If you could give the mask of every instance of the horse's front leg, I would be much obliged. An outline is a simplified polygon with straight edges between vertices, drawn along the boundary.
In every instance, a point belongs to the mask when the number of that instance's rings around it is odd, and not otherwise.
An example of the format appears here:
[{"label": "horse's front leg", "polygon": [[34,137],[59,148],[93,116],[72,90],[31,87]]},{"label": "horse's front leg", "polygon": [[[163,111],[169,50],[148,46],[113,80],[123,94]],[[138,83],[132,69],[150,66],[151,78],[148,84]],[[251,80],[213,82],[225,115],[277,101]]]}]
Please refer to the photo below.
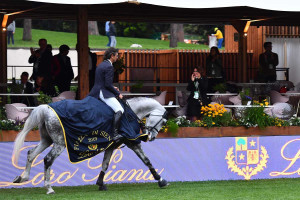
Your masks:
[{"label": "horse's front leg", "polygon": [[129,143],[131,144],[126,144],[129,148],[133,150],[136,154],[143,162],[148,167],[154,178],[154,179],[158,181],[158,183],[159,187],[163,188],[169,185],[169,183],[159,175],[144,152],[142,149],[141,144],[137,144]]},{"label": "horse's front leg", "polygon": [[99,187],[99,190],[104,191],[108,190],[107,189],[107,188],[104,184],[103,180],[105,175],[106,170],[107,171],[109,164],[114,148],[110,148],[105,151],[103,160],[102,165],[102,169],[99,175],[98,179],[96,183]]}]

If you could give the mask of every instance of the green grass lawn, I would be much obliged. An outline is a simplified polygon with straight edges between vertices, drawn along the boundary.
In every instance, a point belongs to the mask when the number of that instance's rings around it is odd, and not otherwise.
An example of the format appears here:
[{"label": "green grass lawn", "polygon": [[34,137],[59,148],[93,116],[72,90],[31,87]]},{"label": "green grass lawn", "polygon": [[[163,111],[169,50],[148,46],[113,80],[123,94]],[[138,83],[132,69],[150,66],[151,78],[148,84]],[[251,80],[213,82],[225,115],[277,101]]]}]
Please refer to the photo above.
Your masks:
[{"label": "green grass lawn", "polygon": [[[53,48],[58,48],[62,44],[68,44],[71,48],[75,48],[77,40],[77,33],[71,33],[48,31],[42,30],[32,29],[32,41],[22,41],[23,32],[23,28],[17,28],[15,35],[15,45],[8,45],[8,47],[38,47],[38,40],[41,38],[46,38],[49,44],[52,44]],[[117,37],[117,48],[122,49],[130,49],[131,44],[138,44],[142,45],[142,49],[169,49],[169,41],[163,41],[159,40],[138,38],[122,37]],[[106,45],[108,41],[107,36],[100,35],[96,36],[92,34],[89,38],[89,44],[90,48],[96,49],[100,49],[107,48]],[[208,49],[207,45],[188,44],[180,42],[176,49]],[[136,47],[131,49],[137,49]]]},{"label": "green grass lawn", "polygon": [[4,189],[0,189],[0,199],[21,199],[19,200],[30,199],[32,200],[37,199],[80,199],[84,200],[91,199],[98,199],[113,200],[124,199],[128,200],[141,199],[150,199],[157,200],[161,199],[172,200],[196,200],[200,199],[215,200],[219,199],[222,200],[276,200],[283,200],[300,199],[300,178],[295,179],[275,179],[261,180],[239,181],[216,181],[194,182],[172,182],[170,186],[164,189],[160,189],[156,183],[130,184],[112,184],[108,185],[108,191],[98,191],[96,185],[81,186],[75,187],[53,187],[57,194],[51,195],[46,195],[46,189],[42,188]]}]

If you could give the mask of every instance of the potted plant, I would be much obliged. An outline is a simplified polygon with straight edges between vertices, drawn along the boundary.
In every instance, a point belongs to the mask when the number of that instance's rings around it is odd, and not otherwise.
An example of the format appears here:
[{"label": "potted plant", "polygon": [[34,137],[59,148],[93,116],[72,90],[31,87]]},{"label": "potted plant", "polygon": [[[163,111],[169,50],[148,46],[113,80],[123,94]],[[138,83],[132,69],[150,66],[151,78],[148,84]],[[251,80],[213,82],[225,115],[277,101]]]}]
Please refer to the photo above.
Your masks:
[{"label": "potted plant", "polygon": [[227,89],[227,87],[225,83],[220,83],[216,85],[213,87],[213,89],[216,93],[218,91],[220,93],[225,93]]},{"label": "potted plant", "polygon": [[250,89],[248,88],[244,88],[239,94],[242,100],[242,105],[247,105],[250,100],[250,102],[252,101],[252,97],[250,95]]},{"label": "potted plant", "polygon": [[38,103],[39,105],[44,104],[48,104],[52,102],[52,98],[49,96],[45,94],[41,91],[39,91],[39,95],[40,94],[37,98]]}]

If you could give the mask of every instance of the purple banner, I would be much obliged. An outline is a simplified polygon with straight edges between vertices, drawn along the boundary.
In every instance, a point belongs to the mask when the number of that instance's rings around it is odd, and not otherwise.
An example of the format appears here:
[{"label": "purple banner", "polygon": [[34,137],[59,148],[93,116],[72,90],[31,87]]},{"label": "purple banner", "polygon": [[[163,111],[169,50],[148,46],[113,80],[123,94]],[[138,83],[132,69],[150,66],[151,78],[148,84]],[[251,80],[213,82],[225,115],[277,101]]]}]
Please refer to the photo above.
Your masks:
[{"label": "purple banner", "polygon": [[[269,136],[265,137],[239,137],[217,138],[189,138],[167,139],[158,139],[153,142],[142,143],[145,152],[158,172],[164,178],[169,181],[194,181],[217,180],[260,179],[277,178],[294,178],[299,177],[300,171],[300,136]],[[49,148],[37,157],[33,163],[29,181],[19,184],[13,184],[12,181],[16,176],[22,173],[25,167],[27,152],[29,149],[37,145],[37,142],[25,142],[18,164],[12,163],[12,158],[13,142],[4,143],[3,141],[0,145],[0,188],[19,187],[43,187],[43,183],[44,167],[43,158],[49,152]],[[70,164],[66,150],[55,161],[52,167],[51,174],[52,185],[57,186],[69,186],[95,184],[99,173],[101,170],[101,164],[103,157],[103,153],[85,161],[77,164]],[[136,155],[126,147],[114,151],[110,165],[105,177],[105,183],[146,182],[155,181],[148,169]]]}]

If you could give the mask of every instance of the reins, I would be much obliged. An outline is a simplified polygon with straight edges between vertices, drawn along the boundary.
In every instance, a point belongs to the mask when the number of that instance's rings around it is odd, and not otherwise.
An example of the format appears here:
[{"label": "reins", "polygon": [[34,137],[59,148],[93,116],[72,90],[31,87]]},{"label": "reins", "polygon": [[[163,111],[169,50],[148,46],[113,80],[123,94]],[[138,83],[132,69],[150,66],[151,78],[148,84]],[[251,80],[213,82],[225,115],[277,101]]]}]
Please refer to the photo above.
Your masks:
[{"label": "reins", "polygon": [[124,105],[128,107],[134,114],[135,117],[138,122],[139,123],[142,130],[146,129],[150,131],[154,129],[155,131],[159,132],[159,130],[155,127],[164,119],[168,120],[168,112],[166,111],[165,110],[164,114],[160,115],[150,114],[145,117],[154,116],[159,116],[163,117],[152,127],[144,125],[146,124],[141,120],[139,119],[135,112],[133,112],[133,110],[132,111],[130,104],[126,101],[128,100],[120,99],[118,100],[121,101],[122,101]]}]

